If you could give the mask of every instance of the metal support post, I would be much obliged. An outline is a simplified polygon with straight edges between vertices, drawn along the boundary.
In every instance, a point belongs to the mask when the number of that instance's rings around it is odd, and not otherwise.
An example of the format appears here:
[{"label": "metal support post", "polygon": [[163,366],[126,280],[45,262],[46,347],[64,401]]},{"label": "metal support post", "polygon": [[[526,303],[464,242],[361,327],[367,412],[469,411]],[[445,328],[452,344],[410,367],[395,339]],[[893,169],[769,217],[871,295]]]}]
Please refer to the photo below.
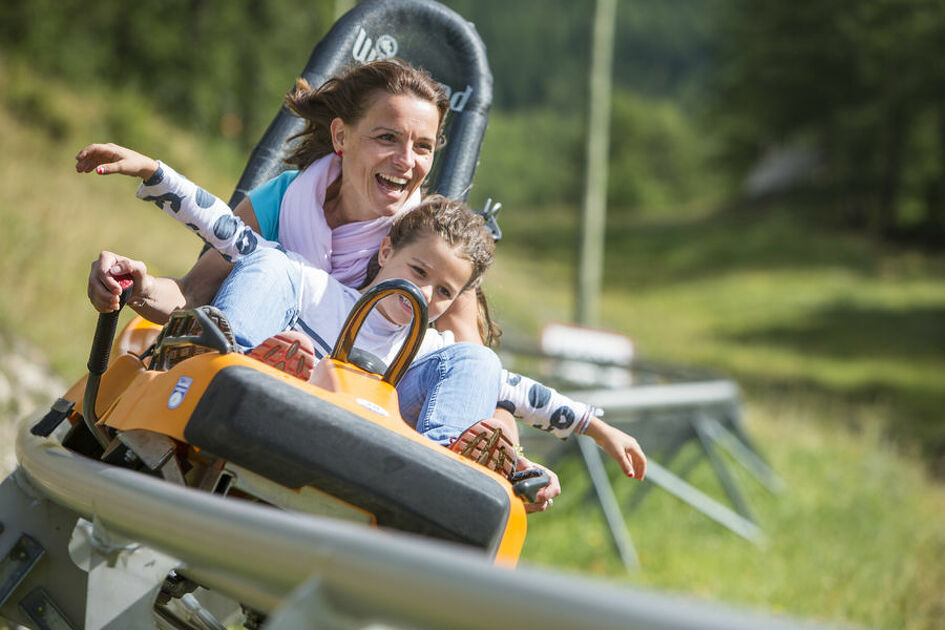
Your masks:
[{"label": "metal support post", "polygon": [[574,436],[577,442],[612,536],[625,567],[630,571],[639,567],[639,560],[618,502],[612,488],[597,446],[591,439],[585,436]]}]

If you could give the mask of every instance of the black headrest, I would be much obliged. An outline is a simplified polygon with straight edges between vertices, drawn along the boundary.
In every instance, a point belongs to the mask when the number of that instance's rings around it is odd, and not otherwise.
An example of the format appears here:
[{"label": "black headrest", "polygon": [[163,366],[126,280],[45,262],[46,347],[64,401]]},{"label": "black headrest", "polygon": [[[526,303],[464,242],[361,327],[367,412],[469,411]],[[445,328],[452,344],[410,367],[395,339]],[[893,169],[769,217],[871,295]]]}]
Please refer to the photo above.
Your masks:
[{"label": "black headrest", "polygon": [[[428,181],[428,190],[456,199],[465,199],[471,186],[492,100],[492,78],[483,44],[474,26],[449,8],[431,0],[364,0],[339,19],[315,47],[301,76],[314,86],[320,85],[340,71],[357,63],[365,63],[378,58],[398,57],[426,70],[450,90],[451,108],[446,129],[447,143],[438,153]],[[233,207],[251,190],[285,170],[286,140],[304,128],[304,122],[293,115],[283,106],[253,151],[230,202]]]}]

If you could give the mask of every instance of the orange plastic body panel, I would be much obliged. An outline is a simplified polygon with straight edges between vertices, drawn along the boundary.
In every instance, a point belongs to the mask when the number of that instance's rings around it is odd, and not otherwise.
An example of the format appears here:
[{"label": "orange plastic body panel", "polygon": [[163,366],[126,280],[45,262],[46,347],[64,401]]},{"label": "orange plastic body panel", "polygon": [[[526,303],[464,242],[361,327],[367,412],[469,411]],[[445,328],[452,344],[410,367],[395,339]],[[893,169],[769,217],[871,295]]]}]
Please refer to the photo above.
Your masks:
[{"label": "orange plastic body panel", "polygon": [[[140,318],[135,318],[126,327],[114,346],[115,352],[108,370],[103,377],[97,409],[102,423],[120,431],[142,429],[160,433],[185,443],[184,432],[192,414],[213,378],[220,370],[233,365],[247,366],[332,403],[373,422],[377,425],[444,454],[497,480],[507,492],[511,508],[505,530],[495,558],[496,565],[514,567],[520,555],[527,529],[524,505],[514,494],[508,481],[496,473],[421,436],[401,418],[396,390],[378,376],[351,365],[326,357],[316,365],[311,384],[307,383],[245,355],[234,353],[223,355],[213,352],[186,359],[166,372],[147,371],[136,356],[149,346],[160,327]],[[70,389],[66,398],[80,404],[85,382],[83,379]],[[177,383],[191,379],[186,393],[169,404]]]},{"label": "orange plastic body panel", "polygon": [[[96,413],[100,416],[114,400],[129,384],[132,371],[136,372],[144,367],[136,357],[143,354],[154,342],[163,327],[136,315],[125,327],[112,346],[109,363],[109,370],[103,376],[96,405]],[[74,403],[80,408],[88,377],[86,373],[68,389],[62,398]],[[110,369],[119,361],[127,364],[118,369],[125,376],[119,377]]]},{"label": "orange plastic body panel", "polygon": [[112,349],[112,357],[130,353],[140,356],[153,344],[162,329],[161,325],[152,322],[140,316],[135,316],[125,327],[114,343]]}]

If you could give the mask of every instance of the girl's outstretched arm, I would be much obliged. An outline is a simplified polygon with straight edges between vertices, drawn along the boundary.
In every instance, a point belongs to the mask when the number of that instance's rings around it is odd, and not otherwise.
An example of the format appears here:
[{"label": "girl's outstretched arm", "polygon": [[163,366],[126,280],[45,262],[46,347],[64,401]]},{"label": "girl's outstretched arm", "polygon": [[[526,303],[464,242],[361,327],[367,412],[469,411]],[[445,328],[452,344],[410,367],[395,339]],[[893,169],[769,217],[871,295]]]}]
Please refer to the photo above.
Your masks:
[{"label": "girl's outstretched arm", "polygon": [[[202,256],[187,275],[180,279],[145,275],[135,278],[134,292],[129,300],[129,306],[146,318],[157,323],[164,323],[175,310],[209,303],[232,266],[215,251],[209,251]],[[115,143],[97,143],[86,146],[76,156],[76,171],[80,173],[95,172],[102,175],[122,174],[147,180],[152,177],[160,166],[156,160]],[[102,252],[92,264],[88,284],[88,295],[96,311],[107,312],[116,309],[120,290],[110,270],[120,258],[121,265],[144,264],[109,252]],[[249,226],[259,228],[249,198],[245,198],[235,211]]]},{"label": "girl's outstretched arm", "polygon": [[82,149],[76,156],[76,171],[81,173],[94,171],[99,174],[106,175],[116,173],[148,179],[157,171],[159,165],[156,160],[124,147],[111,143],[104,144],[91,144]]},{"label": "girl's outstretched arm", "polygon": [[594,439],[597,444],[606,451],[609,456],[615,460],[627,476],[640,480],[644,478],[646,470],[646,458],[642,449],[636,439],[620,430],[608,424],[598,417],[593,417],[585,430],[584,434]]}]

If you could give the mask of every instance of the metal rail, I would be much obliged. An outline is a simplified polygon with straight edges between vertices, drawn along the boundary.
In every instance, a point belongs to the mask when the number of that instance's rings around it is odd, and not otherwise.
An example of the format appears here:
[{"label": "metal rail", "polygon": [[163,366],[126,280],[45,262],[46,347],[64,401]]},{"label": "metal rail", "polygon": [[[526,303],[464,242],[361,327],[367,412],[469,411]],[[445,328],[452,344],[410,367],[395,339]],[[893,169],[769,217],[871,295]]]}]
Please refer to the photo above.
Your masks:
[{"label": "metal rail", "polygon": [[602,389],[567,392],[567,395],[595,405],[613,412],[676,407],[695,407],[719,404],[739,404],[739,387],[729,379],[702,382],[636,386],[620,389]]},{"label": "metal rail", "polygon": [[78,456],[49,439],[31,435],[24,424],[17,438],[17,457],[28,480],[38,492],[111,530],[181,560],[190,572],[217,590],[264,610],[273,610],[281,601],[309,601],[298,593],[317,591],[320,614],[363,620],[379,619],[412,627],[493,628],[497,622],[517,628],[569,629],[581,627],[725,630],[812,627],[797,621],[730,609],[724,606],[623,587],[590,578],[528,568],[513,570],[495,568],[477,553],[427,539],[225,499]]}]

